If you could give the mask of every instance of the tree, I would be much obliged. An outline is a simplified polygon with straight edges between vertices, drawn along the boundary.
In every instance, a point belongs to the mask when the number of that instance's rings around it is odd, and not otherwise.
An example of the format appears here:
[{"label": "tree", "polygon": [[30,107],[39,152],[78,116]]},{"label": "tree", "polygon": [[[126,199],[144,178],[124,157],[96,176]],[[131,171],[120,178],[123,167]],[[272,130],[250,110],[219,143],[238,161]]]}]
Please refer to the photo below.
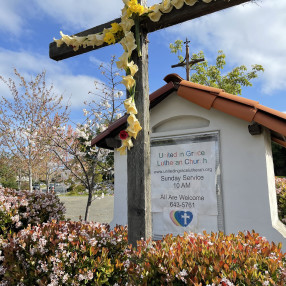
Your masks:
[{"label": "tree", "polygon": [[[224,68],[226,64],[225,55],[222,50],[218,50],[218,55],[216,59],[216,65],[209,65],[206,60],[193,66],[191,70],[193,71],[190,77],[190,81],[204,85],[218,88],[223,89],[228,93],[236,95],[241,95],[242,87],[252,86],[252,80],[258,77],[258,72],[263,72],[264,68],[260,65],[257,64],[253,65],[251,71],[248,71],[246,66],[242,65],[234,68],[229,72],[224,75],[222,73]],[[182,50],[183,40],[177,40],[172,44],[171,42],[170,47],[171,53],[177,54],[179,59],[181,62],[184,60],[180,53]],[[191,59],[197,59],[204,58],[204,54],[201,50],[198,54],[193,54]]]},{"label": "tree", "polygon": [[40,161],[38,165],[38,170],[41,176],[42,181],[45,181],[47,187],[47,191],[49,190],[49,186],[51,181],[60,173],[58,172],[62,172],[62,165],[55,155],[53,151],[50,147],[51,146],[46,146],[42,155],[41,156]]},{"label": "tree", "polygon": [[16,176],[16,172],[14,168],[13,162],[13,158],[8,154],[4,152],[2,152],[2,154],[0,156],[0,182],[3,187],[8,188],[16,189],[17,187]]},{"label": "tree", "polygon": [[100,82],[95,82],[96,95],[96,99],[90,102],[85,102],[86,107],[83,111],[86,118],[82,124],[77,124],[76,128],[69,126],[62,126],[58,125],[56,129],[56,133],[49,134],[49,143],[52,147],[53,152],[64,167],[69,170],[74,179],[85,187],[88,191],[88,196],[84,219],[88,221],[88,216],[89,208],[92,202],[95,191],[103,187],[102,178],[108,176],[113,168],[113,152],[105,149],[95,147],[91,147],[91,141],[96,135],[104,130],[115,120],[121,116],[120,112],[122,104],[121,98],[123,94],[117,87],[121,81],[119,72],[115,67],[115,57],[113,57],[110,64],[106,65],[100,65],[100,69],[107,82],[107,85]]},{"label": "tree", "polygon": [[47,122],[53,131],[53,125],[63,123],[68,120],[68,107],[63,108],[61,104],[62,96],[58,96],[53,93],[53,86],[47,87],[45,79],[45,72],[40,73],[33,79],[28,81],[14,68],[14,73],[18,82],[10,78],[6,80],[0,75],[0,80],[7,85],[11,93],[12,97],[3,97],[0,101],[0,120],[1,144],[5,151],[10,153],[21,162],[22,166],[21,170],[26,170],[29,178],[29,189],[32,190],[32,180],[33,170],[39,162],[43,152],[45,138],[45,134],[41,131],[47,128]]}]

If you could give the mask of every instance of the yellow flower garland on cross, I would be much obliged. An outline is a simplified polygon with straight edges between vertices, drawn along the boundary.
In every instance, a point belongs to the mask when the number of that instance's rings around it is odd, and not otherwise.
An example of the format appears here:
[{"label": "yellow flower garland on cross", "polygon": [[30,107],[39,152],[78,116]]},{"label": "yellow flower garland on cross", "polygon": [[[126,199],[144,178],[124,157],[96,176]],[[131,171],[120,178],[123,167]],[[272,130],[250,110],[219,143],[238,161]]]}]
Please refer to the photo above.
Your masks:
[{"label": "yellow flower garland on cross", "polygon": [[[154,5],[150,7],[145,7],[138,3],[137,0],[122,0],[126,6],[122,9],[121,22],[119,23],[112,23],[110,29],[105,29],[100,33],[87,35],[82,37],[76,36],[69,36],[60,32],[62,39],[54,39],[58,48],[64,43],[69,46],[73,47],[74,51],[77,51],[81,47],[85,48],[88,46],[100,46],[105,43],[109,45],[119,42],[125,51],[116,63],[119,69],[124,69],[127,75],[122,77],[122,81],[131,96],[123,102],[129,116],[127,120],[129,126],[120,134],[120,138],[122,141],[122,146],[117,149],[121,155],[126,154],[126,149],[130,150],[133,146],[132,137],[136,139],[138,133],[142,128],[136,116],[137,112],[134,99],[136,82],[135,81],[134,76],[138,70],[138,66],[130,59],[132,53],[136,48],[140,48],[131,30],[135,23],[134,19],[139,22],[139,17],[149,17],[150,20],[154,22],[158,22],[163,14],[171,12],[174,6],[177,9],[181,9],[184,4],[192,6],[200,0],[163,0],[163,2]],[[214,0],[201,0],[206,3],[209,3]],[[138,50],[139,54],[140,56],[140,50]]]}]

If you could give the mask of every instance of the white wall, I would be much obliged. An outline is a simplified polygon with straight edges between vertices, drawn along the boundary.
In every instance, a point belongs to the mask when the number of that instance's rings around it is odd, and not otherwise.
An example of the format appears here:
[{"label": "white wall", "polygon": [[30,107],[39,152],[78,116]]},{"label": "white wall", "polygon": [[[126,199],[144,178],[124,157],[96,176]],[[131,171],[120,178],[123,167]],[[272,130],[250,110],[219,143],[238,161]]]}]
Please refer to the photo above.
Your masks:
[{"label": "white wall", "polygon": [[[184,134],[191,134],[212,131],[220,131],[220,145],[223,201],[224,209],[224,224],[226,233],[235,233],[246,230],[254,230],[271,241],[278,242],[283,242],[283,247],[286,251],[286,228],[278,219],[277,213],[273,164],[272,159],[270,138],[268,130],[264,130],[262,135],[251,136],[248,131],[249,123],[213,109],[207,110],[173,94],[151,110],[151,130],[158,132],[151,134],[155,137]],[[126,156],[121,156],[115,151],[115,195],[114,218],[111,225],[120,224],[127,225],[127,175]],[[188,122],[181,123],[184,116]],[[164,122],[169,122],[170,129]],[[198,118],[202,118],[201,125]],[[191,122],[193,117],[195,121]]]},{"label": "white wall", "polygon": [[114,184],[114,217],[110,225],[112,228],[116,226],[116,224],[121,225],[127,225],[127,156],[121,156],[116,150],[114,153],[114,171],[115,175]]}]

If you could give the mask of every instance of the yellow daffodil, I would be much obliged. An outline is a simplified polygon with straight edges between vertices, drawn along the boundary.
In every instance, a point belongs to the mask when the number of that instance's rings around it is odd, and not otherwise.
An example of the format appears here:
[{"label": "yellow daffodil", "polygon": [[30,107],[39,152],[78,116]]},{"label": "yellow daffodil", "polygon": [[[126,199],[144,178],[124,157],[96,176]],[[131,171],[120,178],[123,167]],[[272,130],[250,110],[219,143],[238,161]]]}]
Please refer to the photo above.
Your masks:
[{"label": "yellow daffodil", "polygon": [[110,32],[114,34],[115,34],[123,29],[122,28],[118,23],[112,23],[111,26]]},{"label": "yellow daffodil", "polygon": [[135,80],[134,79],[131,75],[126,75],[128,76],[123,76],[122,79],[123,79],[121,83],[123,83],[129,92],[135,84]]},{"label": "yellow daffodil", "polygon": [[135,40],[133,32],[130,31],[126,33],[124,38],[120,41],[120,43],[123,47],[126,52],[127,52],[130,57],[131,55],[133,50],[135,50],[137,46],[135,43]]},{"label": "yellow daffodil", "polygon": [[131,0],[127,1],[123,1],[128,8],[127,10],[127,14],[131,14],[130,17],[132,14],[133,13],[138,14],[140,16],[144,14],[145,12],[146,14],[146,8],[140,4],[139,4],[137,0]]},{"label": "yellow daffodil", "polygon": [[133,143],[131,137],[126,138],[128,139],[122,140],[122,146],[127,147],[129,151],[133,146]]},{"label": "yellow daffodil", "polygon": [[[190,6],[192,6],[199,0],[185,0],[185,3]],[[204,2],[205,2],[205,1],[204,0]]]},{"label": "yellow daffodil", "polygon": [[120,58],[119,56],[119,61],[116,62],[116,64],[119,69],[123,69],[125,70],[127,68],[128,64],[128,60],[129,56],[127,52],[124,52]]},{"label": "yellow daffodil", "polygon": [[132,62],[128,62],[127,67],[129,68],[131,76],[134,76],[137,71],[138,71],[138,66],[133,62],[135,61],[130,61]]},{"label": "yellow daffodil", "polygon": [[172,5],[177,9],[181,9],[182,8],[184,4],[184,0],[172,0]]},{"label": "yellow daffodil", "polygon": [[140,17],[143,13],[144,15],[145,10],[143,6],[139,4],[135,5],[133,5],[129,7],[130,11],[133,13],[135,13],[139,15]]},{"label": "yellow daffodil", "polygon": [[123,146],[123,145],[119,148],[117,148],[117,151],[120,152],[120,155],[126,155],[126,146]]},{"label": "yellow daffodil", "polygon": [[201,0],[206,3],[209,3],[213,0]]},{"label": "yellow daffodil", "polygon": [[162,13],[160,11],[160,5],[153,5],[150,9],[151,13],[147,15],[149,16],[147,17],[149,17],[151,21],[156,22],[158,22],[160,19],[162,15]]},{"label": "yellow daffodil", "polygon": [[115,42],[115,38],[113,33],[111,32],[107,32],[104,37],[104,43],[105,41],[108,45],[116,43]]}]

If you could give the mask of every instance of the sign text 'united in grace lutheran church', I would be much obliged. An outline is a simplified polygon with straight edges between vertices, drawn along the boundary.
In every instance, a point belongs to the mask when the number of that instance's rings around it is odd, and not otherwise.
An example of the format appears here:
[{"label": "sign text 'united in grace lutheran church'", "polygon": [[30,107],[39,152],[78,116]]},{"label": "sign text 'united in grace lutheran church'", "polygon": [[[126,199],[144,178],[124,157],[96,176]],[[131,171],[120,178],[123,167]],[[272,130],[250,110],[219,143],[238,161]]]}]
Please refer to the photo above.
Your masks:
[{"label": "sign text 'united in grace lutheran church'", "polygon": [[221,199],[218,195],[220,177],[219,152],[219,133],[204,134],[181,136],[177,136],[170,138],[163,138],[153,139],[151,145],[151,175],[152,205],[153,237],[157,238],[168,233],[178,234],[182,234],[186,231],[201,232],[205,230],[210,231],[216,231],[221,230],[222,226],[218,217],[220,212],[219,208]]}]

